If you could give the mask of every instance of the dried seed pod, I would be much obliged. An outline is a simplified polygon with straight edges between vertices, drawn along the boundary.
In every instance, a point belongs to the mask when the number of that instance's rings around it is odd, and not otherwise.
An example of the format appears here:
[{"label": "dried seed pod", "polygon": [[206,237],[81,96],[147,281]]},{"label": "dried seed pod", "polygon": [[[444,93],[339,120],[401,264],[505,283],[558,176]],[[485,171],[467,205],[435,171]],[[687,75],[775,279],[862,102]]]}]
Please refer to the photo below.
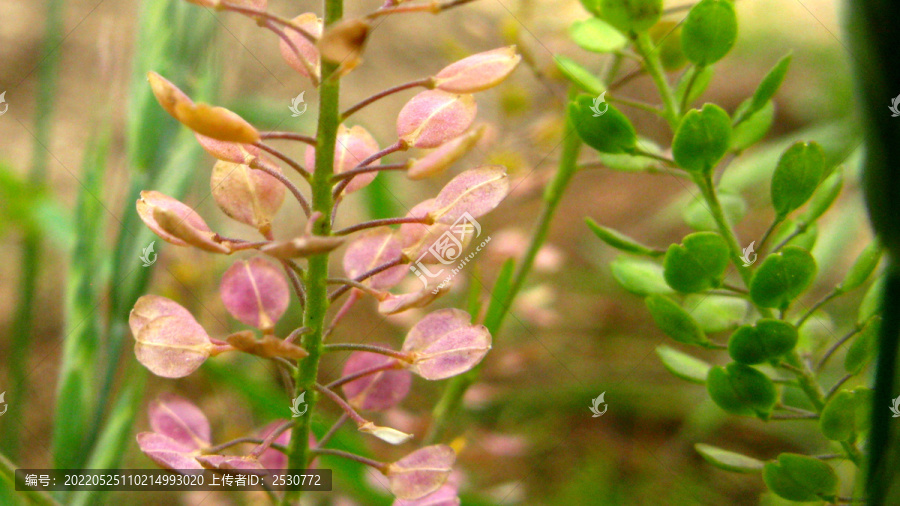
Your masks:
[{"label": "dried seed pod", "polygon": [[280,171],[280,168],[269,158],[263,154],[261,149],[250,144],[245,144],[221,141],[195,133],[196,138],[205,151],[215,158],[223,161],[240,164],[244,164],[253,167],[259,165],[266,168]]},{"label": "dried seed pod", "polygon": [[[380,150],[378,143],[365,128],[356,125],[349,129],[343,125],[339,125],[335,146],[334,167],[334,173],[339,174],[354,169],[362,162]],[[366,186],[376,178],[378,172],[370,172],[355,176],[343,192],[346,194],[356,191]],[[305,154],[305,162],[308,167],[315,167],[315,147],[307,146]]]},{"label": "dried seed pod", "polygon": [[284,241],[274,241],[260,248],[260,251],[276,258],[287,259],[306,257],[317,254],[327,253],[339,247],[345,240],[340,237],[307,235]]},{"label": "dried seed pod", "polygon": [[[343,268],[348,277],[353,279],[369,271],[387,263],[400,259],[401,255],[400,242],[390,229],[380,227],[361,234],[348,246],[343,258]],[[397,265],[368,278],[363,282],[375,289],[387,289],[399,283],[406,274],[406,267],[402,265]]]},{"label": "dried seed pod", "polygon": [[470,314],[457,309],[443,309],[431,313],[421,320],[408,332],[401,351],[410,353],[412,362],[409,369],[427,380],[440,380],[457,375],[469,370],[479,363],[491,348],[491,335],[484,325],[470,325]]},{"label": "dried seed pod", "polygon": [[[361,410],[383,411],[396,405],[404,399],[409,391],[411,383],[411,375],[408,371],[401,369],[390,369],[367,375],[343,385],[342,390],[349,404],[355,408]],[[360,351],[350,354],[341,376],[346,376],[373,368],[396,362],[395,358],[377,353]]]},{"label": "dried seed pod", "polygon": [[[285,195],[285,186],[273,176],[259,170],[252,169],[248,165],[231,163],[219,160],[215,165],[212,172],[210,183],[212,195],[221,210],[230,217],[264,232],[270,230],[272,219],[283,203]],[[279,174],[281,169],[275,169]]]},{"label": "dried seed pod", "polygon": [[446,445],[432,445],[417,450],[397,461],[388,465],[384,473],[389,479],[391,491],[398,498],[408,500],[419,499],[437,490],[447,481],[456,457],[455,453],[452,448]]},{"label": "dried seed pod", "polygon": [[226,342],[236,349],[251,354],[266,358],[281,357],[296,360],[300,360],[308,356],[308,352],[301,347],[278,338],[270,334],[263,335],[261,339],[257,339],[252,331],[243,331],[231,335],[226,338]]},{"label": "dried seed pod", "polygon": [[178,200],[156,191],[142,191],[140,199],[136,201],[137,211],[144,224],[165,241],[180,246],[189,246],[186,241],[171,234],[163,229],[154,217],[154,209],[161,208],[173,212],[187,226],[203,233],[212,233],[205,221],[192,209]]},{"label": "dried seed pod", "polygon": [[413,180],[418,180],[436,176],[465,155],[475,146],[486,128],[483,125],[443,144],[420,159],[411,158],[408,163],[407,176]]},{"label": "dried seed pod", "polygon": [[370,27],[369,23],[362,19],[345,19],[329,27],[322,35],[317,45],[322,57],[326,60],[340,65],[340,74],[344,75],[360,64],[362,60],[361,56],[367,39]]},{"label": "dried seed pod", "polygon": [[501,166],[494,165],[481,167],[463,172],[447,183],[435,199],[434,208],[429,214],[436,222],[451,224],[467,213],[473,218],[480,217],[495,208],[506,196],[509,191],[509,183],[505,168]]},{"label": "dried seed pod", "polygon": [[413,435],[388,427],[378,426],[371,422],[367,422],[357,427],[360,432],[371,434],[384,441],[394,445],[400,445],[410,440],[413,436]]},{"label": "dried seed pod", "polygon": [[[292,47],[284,39],[280,39],[279,45],[281,54],[285,61],[296,71],[306,77],[313,76],[317,81],[320,73],[319,66],[319,52],[315,45],[297,32],[289,28],[284,30],[286,36],[297,50],[299,54],[295,53]],[[315,37],[321,36],[324,22],[313,13],[305,13],[293,18],[293,23]]]},{"label": "dried seed pod", "polygon": [[428,90],[415,95],[400,111],[397,121],[397,132],[400,140],[410,146],[422,148],[435,148],[463,134],[471,125],[477,113],[477,106],[473,96],[468,94],[459,95],[437,90]]},{"label": "dried seed pod", "polygon": [[245,261],[238,261],[224,273],[220,286],[220,296],[226,308],[232,316],[247,325],[269,332],[284,313],[290,301],[289,286],[282,271],[261,257],[255,257]]},{"label": "dried seed pod", "polygon": [[181,240],[190,245],[206,251],[218,253],[230,253],[230,248],[223,244],[215,240],[216,234],[210,231],[204,231],[194,227],[183,217],[178,213],[170,209],[162,207],[154,207],[152,210],[152,218],[161,230],[165,232],[171,236]]},{"label": "dried seed pod", "polygon": [[158,376],[169,378],[185,377],[195,371],[208,358],[215,348],[205,330],[189,315],[171,315],[158,317],[144,324],[135,336],[135,355],[139,362]]},{"label": "dried seed pod", "polygon": [[515,46],[509,46],[475,54],[451,64],[440,71],[434,78],[435,88],[452,93],[472,93],[488,89],[497,85],[512,73],[521,60],[521,56],[517,54]]}]

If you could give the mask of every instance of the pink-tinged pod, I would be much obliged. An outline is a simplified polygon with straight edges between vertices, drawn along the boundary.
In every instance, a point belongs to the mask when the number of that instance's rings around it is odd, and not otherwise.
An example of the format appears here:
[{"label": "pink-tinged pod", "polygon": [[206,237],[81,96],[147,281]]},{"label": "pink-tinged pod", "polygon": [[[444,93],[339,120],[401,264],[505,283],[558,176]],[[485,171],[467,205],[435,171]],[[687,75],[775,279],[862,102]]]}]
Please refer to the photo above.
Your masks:
[{"label": "pink-tinged pod", "polygon": [[[439,248],[439,240],[451,230],[451,225],[440,223],[433,223],[429,225],[424,223],[403,223],[399,229],[398,233],[403,251],[404,258],[413,263],[420,262],[424,264],[433,264],[442,263],[448,259],[456,259],[471,240],[473,234],[453,234],[457,240],[462,239],[459,245],[453,244],[454,252]],[[408,212],[407,217],[414,218],[427,217],[435,208],[435,199],[429,199],[416,205]],[[440,253],[435,255],[435,249]]]},{"label": "pink-tinged pod", "polygon": [[463,172],[446,184],[435,199],[434,208],[429,214],[435,222],[451,224],[467,213],[471,218],[477,218],[492,210],[505,198],[509,191],[509,182],[505,167],[495,165],[481,167]]},{"label": "pink-tinged pod", "polygon": [[450,283],[442,283],[437,286],[428,285],[420,291],[397,295],[388,293],[383,300],[379,302],[378,309],[379,313],[387,315],[394,315],[410,309],[426,307],[445,294],[449,292],[450,287]]},{"label": "pink-tinged pod", "polygon": [[197,449],[181,444],[166,436],[152,432],[141,432],[136,437],[140,451],[161,467],[167,469],[175,471],[185,470],[204,469],[195,458],[201,454]]},{"label": "pink-tinged pod", "polygon": [[[287,28],[283,31],[298,53],[282,38],[279,43],[280,51],[282,56],[289,66],[305,77],[313,76],[317,81],[320,75],[319,64],[319,52],[314,44],[294,30]],[[315,37],[321,37],[324,22],[313,13],[304,13],[293,19],[293,23]]]},{"label": "pink-tinged pod", "polygon": [[[378,267],[401,258],[401,246],[397,236],[389,229],[382,226],[359,235],[348,247],[343,258],[343,268],[348,278],[354,279],[365,273]],[[362,282],[377,290],[388,289],[400,282],[406,274],[407,267],[399,265],[386,269]]]},{"label": "pink-tinged pod", "polygon": [[413,180],[420,180],[438,175],[473,149],[482,135],[485,129],[483,125],[443,144],[420,159],[411,158],[408,163],[407,176]]},{"label": "pink-tinged pod", "polygon": [[261,149],[253,145],[221,141],[195,133],[195,136],[198,141],[205,151],[216,159],[228,162],[248,165],[252,167],[257,165],[274,170],[280,170],[278,166],[269,158],[263,154]]},{"label": "pink-tinged pod", "polygon": [[452,93],[472,93],[488,89],[497,85],[512,73],[521,60],[521,56],[517,54],[515,46],[509,46],[476,54],[458,61],[442,69],[434,78],[435,88]]},{"label": "pink-tinged pod", "polygon": [[446,482],[438,489],[418,499],[411,500],[395,499],[391,506],[460,506],[461,502],[457,495],[459,487],[458,479],[454,479],[458,475],[451,473]]},{"label": "pink-tinged pod", "polygon": [[409,146],[421,148],[435,148],[463,134],[471,125],[477,113],[477,106],[473,96],[468,94],[454,94],[439,90],[428,90],[415,95],[401,110],[397,119],[398,138]]},{"label": "pink-tinged pod", "polygon": [[[333,173],[338,174],[355,169],[360,163],[376,153],[380,150],[378,143],[366,129],[360,126],[354,126],[348,130],[344,125],[339,125],[336,141]],[[350,193],[365,187],[375,179],[377,172],[371,172],[355,176],[343,192]],[[315,147],[307,146],[304,160],[308,168],[315,168]],[[370,165],[378,165],[377,162]]]},{"label": "pink-tinged pod", "polygon": [[144,224],[165,241],[180,246],[188,246],[188,243],[162,229],[153,216],[154,209],[159,208],[170,210],[183,220],[186,225],[199,231],[211,233],[210,229],[204,220],[190,207],[175,199],[156,191],[141,191],[140,198],[136,202],[137,211]]},{"label": "pink-tinged pod", "polygon": [[263,335],[261,339],[257,339],[252,331],[242,331],[231,335],[226,338],[226,342],[236,350],[266,358],[281,357],[296,360],[300,360],[308,356],[308,352],[301,347],[295,344],[276,337],[270,334]]},{"label": "pink-tinged pod", "polygon": [[165,297],[154,295],[144,295],[137,300],[129,315],[129,325],[133,335],[136,336],[144,325],[150,321],[159,317],[166,316],[177,316],[183,318],[194,318],[188,310],[176,302]]},{"label": "pink-tinged pod", "polygon": [[[349,404],[355,408],[361,410],[381,411],[386,410],[398,404],[405,398],[409,391],[412,379],[410,373],[403,369],[390,369],[367,375],[343,385],[342,390]],[[343,369],[342,376],[347,376],[377,367],[396,362],[396,359],[382,354],[359,351],[350,355]]]},{"label": "pink-tinged pod", "polygon": [[427,380],[440,380],[460,374],[469,370],[479,363],[491,348],[491,335],[484,325],[474,325],[470,323],[471,318],[468,313],[457,309],[443,309],[431,313],[417,323],[408,333],[401,350],[410,354],[412,362],[409,369]]},{"label": "pink-tinged pod", "polygon": [[255,257],[248,260],[239,260],[224,273],[220,286],[220,296],[228,312],[236,319],[247,325],[258,328],[266,332],[270,331],[286,310],[290,301],[289,286],[282,271],[261,257]]},{"label": "pink-tinged pod", "polygon": [[194,102],[184,93],[172,83],[155,72],[148,72],[148,80],[154,94],[161,106],[171,115],[180,122],[195,132],[208,137],[222,141],[244,143],[253,143],[260,140],[259,132],[251,125],[238,115],[227,109]]},{"label": "pink-tinged pod", "polygon": [[148,411],[150,425],[153,432],[164,435],[183,445],[197,449],[211,446],[211,429],[209,421],[203,412],[191,402],[177,395],[165,393],[161,395],[150,404]]},{"label": "pink-tinged pod", "polygon": [[178,213],[170,209],[162,207],[156,207],[152,209],[152,218],[161,230],[171,236],[181,240],[187,244],[209,252],[220,253],[230,253],[229,247],[215,240],[216,236],[213,232],[201,230],[190,225],[188,221]]},{"label": "pink-tinged pod", "polygon": [[[284,201],[285,193],[285,186],[275,178],[265,172],[251,168],[247,165],[231,163],[219,160],[214,167],[210,179],[211,192],[220,209],[228,216],[240,222],[254,227],[264,232],[270,230],[273,217],[277,213]],[[275,169],[279,174],[281,169]]]},{"label": "pink-tinged pod", "polygon": [[182,378],[192,373],[216,350],[204,328],[190,316],[174,315],[158,317],[144,324],[135,336],[135,355],[138,361],[156,375],[168,378]]},{"label": "pink-tinged pod", "polygon": [[260,251],[276,258],[285,259],[289,259],[305,257],[329,252],[340,246],[344,241],[342,237],[330,236],[306,235],[289,240],[279,241],[274,241],[260,248]]},{"label": "pink-tinged pod", "polygon": [[451,472],[456,456],[452,448],[446,445],[432,445],[417,450],[397,461],[388,465],[384,473],[388,477],[391,491],[398,499],[413,500],[421,498],[439,489],[447,480]]}]

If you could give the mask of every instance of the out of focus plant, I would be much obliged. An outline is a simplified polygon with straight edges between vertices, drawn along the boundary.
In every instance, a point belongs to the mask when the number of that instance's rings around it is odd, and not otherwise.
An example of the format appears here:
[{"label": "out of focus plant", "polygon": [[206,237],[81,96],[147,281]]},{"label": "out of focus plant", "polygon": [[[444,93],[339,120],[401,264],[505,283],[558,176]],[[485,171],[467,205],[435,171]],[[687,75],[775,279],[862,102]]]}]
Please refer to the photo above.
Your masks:
[{"label": "out of focus plant", "polygon": [[[860,447],[867,438],[872,392],[860,380],[874,354],[874,339],[881,321],[878,308],[878,283],[873,283],[859,308],[857,319],[844,325],[844,336],[825,343],[815,336],[824,305],[864,285],[877,268],[883,251],[877,241],[867,245],[845,276],[825,297],[809,306],[800,296],[815,282],[819,269],[810,252],[817,238],[817,221],[832,206],[842,187],[842,169],[828,162],[822,148],[816,142],[798,142],[785,149],[771,175],[771,206],[775,219],[761,239],[741,242],[734,230],[747,209],[741,195],[724,191],[716,182],[732,160],[765,137],[774,119],[773,97],[789,69],[790,54],[781,59],[759,84],[755,92],[731,113],[712,103],[691,107],[710,83],[714,65],[730,51],[737,37],[738,23],[733,2],[725,0],[703,0],[692,6],[681,24],[662,20],[662,0],[583,0],[592,17],[574,24],[570,33],[577,44],[594,53],[612,54],[614,68],[623,57],[636,56],[655,84],[661,98],[662,107],[617,97],[615,90],[622,81],[608,85],[569,58],[560,57],[557,65],[576,87],[589,94],[575,97],[568,106],[569,119],[584,142],[599,154],[596,164],[618,170],[658,172],[699,193],[684,211],[684,220],[695,231],[664,250],[649,246],[588,219],[588,225],[603,242],[625,253],[612,263],[613,276],[627,290],[644,298],[651,317],[665,334],[683,346],[722,351],[731,359],[725,366],[714,366],[671,346],[656,349],[665,367],[681,379],[705,385],[712,400],[727,413],[769,421],[807,419],[818,420],[819,431],[839,452],[833,460],[785,452],[768,462],[699,443],[696,450],[713,465],[733,472],[760,473],[772,494],[793,501],[846,501],[834,465],[848,459],[860,469],[864,462]],[[668,151],[641,137],[616,104],[652,112],[665,120],[673,133]],[[843,365],[843,378],[826,389],[820,375],[839,348],[849,346]],[[687,67],[674,85],[668,73]]]},{"label": "out of focus plant", "polygon": [[[414,207],[407,216],[367,221],[336,230],[332,226],[346,196],[368,185],[383,170],[403,171],[413,180],[438,176],[475,145],[481,130],[470,128],[477,112],[473,93],[495,86],[514,70],[520,59],[513,48],[502,48],[463,58],[430,77],[390,88],[340,112],[340,79],[360,64],[372,21],[382,17],[420,11],[437,13],[468,2],[405,4],[390,2],[361,19],[343,19],[343,0],[325,0],[323,21],[314,12],[287,19],[269,12],[265,1],[239,2],[192,0],[197,5],[246,15],[280,37],[281,53],[287,64],[319,89],[318,122],[315,137],[293,132],[261,132],[232,111],[194,101],[160,74],[149,72],[150,87],[163,109],[194,133],[200,145],[218,160],[211,172],[211,195],[226,216],[257,229],[260,239],[230,238],[217,233],[188,205],[157,191],[143,191],[137,203],[138,216],[165,242],[217,254],[258,253],[234,263],[221,278],[220,296],[227,311],[251,329],[212,338],[184,307],[164,297],[146,294],[135,303],[129,320],[138,361],[159,377],[178,378],[189,375],[209,358],[227,352],[240,352],[271,360],[290,373],[293,382],[292,419],[270,425],[251,452],[227,456],[224,451],[248,439],[213,445],[204,415],[188,401],[172,397],[160,399],[150,413],[152,431],[137,435],[141,450],[162,467],[173,469],[306,469],[318,454],[345,457],[382,471],[399,501],[417,501],[433,493],[442,496],[456,453],[447,445],[427,445],[394,462],[382,462],[326,446],[330,438],[349,419],[361,431],[398,446],[414,436],[389,427],[377,426],[359,411],[383,411],[404,400],[413,375],[435,381],[462,374],[479,363],[491,347],[491,336],[485,326],[472,323],[470,314],[453,308],[433,311],[413,326],[400,349],[370,344],[324,343],[355,303],[370,296],[384,315],[427,306],[446,292],[446,286],[429,282],[413,293],[391,293],[413,266],[434,263],[445,247],[463,248],[476,219],[493,209],[506,195],[509,183],[503,166],[485,166],[465,171],[450,180],[436,196]],[[423,88],[396,115],[397,140],[384,149],[363,127],[346,125],[350,115],[386,96],[413,88]],[[296,237],[276,238],[271,223],[288,195],[298,203],[298,220],[306,219],[305,233]],[[322,395],[341,407],[344,414],[318,443],[312,436],[310,420]],[[319,363],[323,354],[352,351],[340,378],[327,382],[320,378]],[[303,326],[279,337],[274,326],[290,307],[290,290],[297,295]],[[303,164],[268,144],[275,139],[307,144]],[[435,149],[422,158],[382,165],[380,159],[412,148]],[[345,243],[342,278],[328,276],[334,252]],[[311,188],[307,194],[281,171],[284,164]],[[347,299],[330,320],[326,310],[345,295]],[[293,502],[300,492],[288,489],[280,501]],[[200,437],[185,438],[178,428],[188,427]],[[440,243],[453,236],[459,243]]]}]

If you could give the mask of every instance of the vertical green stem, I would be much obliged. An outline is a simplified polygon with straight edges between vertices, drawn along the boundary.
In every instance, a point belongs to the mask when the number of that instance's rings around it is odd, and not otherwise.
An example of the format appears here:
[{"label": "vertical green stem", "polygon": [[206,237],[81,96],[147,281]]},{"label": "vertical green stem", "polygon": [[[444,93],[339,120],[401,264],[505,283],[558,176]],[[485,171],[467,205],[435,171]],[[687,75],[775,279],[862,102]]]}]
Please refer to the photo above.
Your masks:
[{"label": "vertical green stem", "polygon": [[[323,337],[325,318],[329,305],[327,286],[329,258],[327,254],[310,257],[306,279],[307,297],[303,321],[310,332],[304,336],[302,344],[309,354],[299,365],[295,379],[295,397],[307,391],[306,401],[308,405],[307,415],[300,418],[293,429],[289,449],[289,469],[305,469],[312,457],[308,443],[311,417],[319,394],[315,390],[319,361],[323,351]],[[340,121],[339,101],[340,79],[333,75],[339,65],[323,59],[318,123],[315,167],[311,181],[313,210],[323,214],[313,227],[316,235],[331,235],[332,187],[333,166],[337,132]],[[343,14],[343,0],[325,0],[325,13],[324,20],[326,28],[340,20]],[[282,503],[288,505],[299,496],[299,491],[286,491]]]},{"label": "vertical green stem", "polygon": [[[582,143],[570,119],[567,119],[564,133],[562,153],[558,169],[553,179],[545,191],[543,197],[544,204],[534,229],[529,246],[519,264],[512,281],[508,295],[503,303],[503,310],[495,322],[487,328],[494,337],[498,334],[502,326],[503,321],[532,267],[537,254],[545,241],[555,212],[569,183],[577,168],[577,160]],[[435,442],[441,437],[447,425],[459,409],[465,392],[479,377],[480,367],[476,367],[466,373],[453,378],[450,382],[433,411],[433,423],[425,440],[428,445]],[[569,100],[573,100],[577,93],[573,86],[569,92]]]},{"label": "vertical green stem", "polygon": [[650,37],[646,32],[638,35],[635,41],[637,49],[645,61],[646,70],[653,80],[661,96],[664,106],[664,116],[674,132],[680,121],[681,113],[673,90],[666,78],[665,71],[662,65],[658,50],[653,47],[653,43]]}]

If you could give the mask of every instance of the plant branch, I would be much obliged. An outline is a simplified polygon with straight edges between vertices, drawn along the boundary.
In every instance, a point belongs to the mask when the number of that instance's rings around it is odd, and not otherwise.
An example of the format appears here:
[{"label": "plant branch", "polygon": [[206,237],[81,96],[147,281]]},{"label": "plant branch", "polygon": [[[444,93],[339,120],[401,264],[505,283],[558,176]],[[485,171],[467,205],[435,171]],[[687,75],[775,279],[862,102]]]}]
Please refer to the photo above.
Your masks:
[{"label": "plant branch", "polygon": [[[354,281],[361,282],[390,268],[403,264],[403,258],[398,258],[394,260],[381,265],[354,278]],[[329,295],[329,299],[332,303],[339,298],[344,293],[351,289],[352,287],[348,285],[344,285],[335,290],[332,294]]]},{"label": "plant branch", "polygon": [[356,104],[345,111],[341,115],[342,121],[350,117],[351,115],[365,107],[383,98],[402,91],[418,87],[424,87],[429,89],[433,89],[433,78],[429,77],[428,78],[416,80],[387,89],[369,97]]},{"label": "plant branch", "polygon": [[267,132],[261,132],[260,135],[261,139],[269,139],[292,140],[301,142],[315,147],[316,143],[316,139],[310,136],[303,135],[292,132],[280,131],[271,131]]},{"label": "plant branch", "polygon": [[380,471],[385,472],[387,468],[388,464],[377,461],[341,450],[322,448],[316,448],[311,450],[311,453],[317,455],[328,455],[340,457],[355,461],[374,468]]},{"label": "plant branch", "polygon": [[354,177],[361,174],[374,172],[407,170],[409,165],[405,162],[400,163],[383,165],[369,166],[359,168],[336,174],[332,177],[333,181],[339,181]]},{"label": "plant branch", "polygon": [[328,344],[324,345],[324,351],[327,352],[354,351],[363,351],[381,354],[395,358],[404,361],[410,360],[410,356],[407,353],[375,345],[356,343],[337,343],[335,344]]},{"label": "plant branch", "polygon": [[309,181],[311,177],[308,171],[297,162],[287,155],[276,149],[261,142],[255,142],[253,145],[269,153],[278,158],[290,166],[306,180]]},{"label": "plant branch", "polygon": [[309,217],[311,213],[310,204],[300,190],[285,176],[281,173],[259,164],[255,162],[250,165],[253,169],[262,171],[276,179],[282,183],[295,198],[298,202],[303,210],[305,215]]},{"label": "plant branch", "polygon": [[370,367],[349,375],[345,376],[325,385],[326,388],[333,389],[337,388],[348,383],[369,375],[384,371],[403,368],[402,363],[399,361],[395,360],[390,362]]},{"label": "plant branch", "polygon": [[335,231],[333,235],[341,236],[346,235],[363,230],[384,226],[400,224],[404,224],[415,223],[429,225],[433,224],[433,219],[427,217],[402,217],[373,220],[361,223]]}]

